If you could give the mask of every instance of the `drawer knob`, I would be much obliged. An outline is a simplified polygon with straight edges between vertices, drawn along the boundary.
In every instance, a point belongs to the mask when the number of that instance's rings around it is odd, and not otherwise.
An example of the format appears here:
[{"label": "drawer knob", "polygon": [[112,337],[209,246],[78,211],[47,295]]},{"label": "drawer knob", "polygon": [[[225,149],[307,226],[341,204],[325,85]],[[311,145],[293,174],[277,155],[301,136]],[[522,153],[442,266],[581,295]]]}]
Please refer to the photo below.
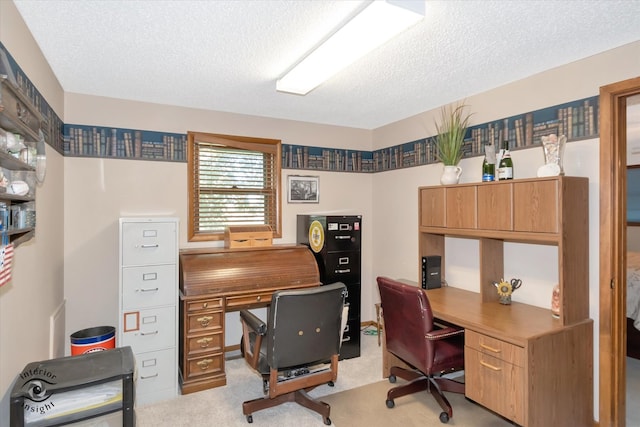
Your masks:
[{"label": "drawer knob", "polygon": [[212,316],[204,316],[197,319],[197,320],[201,325],[203,327],[207,327],[213,318]]},{"label": "drawer knob", "polygon": [[201,348],[206,348],[209,346],[213,339],[209,337],[205,337],[198,340],[197,341]]},{"label": "drawer knob", "polygon": [[257,302],[261,301],[261,296],[257,296],[256,301],[259,301]]},{"label": "drawer knob", "polygon": [[204,302],[202,306],[204,307],[202,308],[207,308],[208,306],[208,302]]},{"label": "drawer knob", "polygon": [[198,361],[197,364],[202,370],[206,370],[213,361],[212,359],[203,359],[205,360]]},{"label": "drawer knob", "polygon": [[486,344],[480,344],[480,346],[484,349],[494,353],[500,353],[501,351],[499,349],[485,345]]}]

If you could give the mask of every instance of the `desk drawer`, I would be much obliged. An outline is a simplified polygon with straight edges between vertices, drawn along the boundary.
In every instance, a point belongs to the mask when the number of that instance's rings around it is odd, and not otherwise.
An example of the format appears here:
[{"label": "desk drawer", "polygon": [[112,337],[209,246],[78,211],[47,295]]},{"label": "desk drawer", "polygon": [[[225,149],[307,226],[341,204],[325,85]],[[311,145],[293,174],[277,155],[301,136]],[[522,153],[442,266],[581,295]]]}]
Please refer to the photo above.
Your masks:
[{"label": "desk drawer", "polygon": [[194,358],[187,359],[186,369],[187,369],[185,380],[192,380],[204,376],[224,375],[224,357],[222,353],[217,353],[215,354],[209,354]]},{"label": "desk drawer", "polygon": [[261,293],[256,293],[244,295],[232,296],[226,298],[226,306],[228,311],[240,309],[245,307],[254,306],[258,304],[268,304],[271,302],[272,292],[259,292]]},{"label": "desk drawer", "polygon": [[524,425],[524,395],[525,391],[524,374],[524,368],[504,361],[498,358],[485,354],[469,346],[465,346],[465,395],[472,400],[496,412],[520,425]]},{"label": "desk drawer", "polygon": [[223,309],[223,298],[211,298],[209,299],[200,299],[187,302],[187,311],[190,312],[201,310],[212,309]]},{"label": "desk drawer", "polygon": [[205,352],[223,352],[223,335],[221,330],[221,332],[191,337],[187,338],[187,354],[189,357]]},{"label": "desk drawer", "polygon": [[525,352],[524,348],[507,342],[466,329],[465,332],[465,345],[482,353],[502,360],[520,367],[524,367],[525,356]]},{"label": "desk drawer", "polygon": [[219,310],[217,311],[205,311],[188,314],[187,318],[187,333],[189,334],[207,331],[222,330],[223,324],[223,312]]}]

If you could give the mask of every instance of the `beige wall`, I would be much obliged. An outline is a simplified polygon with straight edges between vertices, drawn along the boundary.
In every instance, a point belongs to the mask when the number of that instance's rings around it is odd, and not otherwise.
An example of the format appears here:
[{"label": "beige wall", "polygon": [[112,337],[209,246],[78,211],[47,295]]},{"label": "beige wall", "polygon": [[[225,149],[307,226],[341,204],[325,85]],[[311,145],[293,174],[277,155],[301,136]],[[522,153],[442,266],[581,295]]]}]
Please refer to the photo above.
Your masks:
[{"label": "beige wall", "polygon": [[[47,145],[47,175],[44,184],[37,187],[36,203],[37,207],[37,226],[35,238],[19,246],[16,251],[12,282],[0,288],[0,399],[0,425],[8,425],[8,399],[15,376],[29,361],[49,359],[49,317],[64,300],[63,279],[64,270],[63,251],[64,234],[63,223],[63,201],[64,197],[63,174],[63,157]],[[63,92],[14,6],[13,2],[0,1],[0,39],[59,116],[63,117]],[[58,349],[64,345],[57,341]]]},{"label": "beige wall", "polygon": [[[177,163],[106,159],[65,158],[65,190],[64,211],[65,233],[65,295],[67,299],[67,336],[76,331],[90,326],[118,324],[117,220],[121,216],[142,216],[155,215],[176,216],[180,218],[180,247],[220,245],[213,243],[191,244],[187,242],[187,163]],[[264,118],[72,94],[65,94],[65,117],[67,123],[110,126],[181,133],[197,131],[280,139],[284,143],[370,150],[371,131]],[[372,241],[373,227],[371,174],[315,172],[284,170],[282,176],[283,189],[289,174],[318,175],[320,179],[320,204],[288,204],[283,199],[283,237],[276,243],[296,243],[296,214],[304,213],[363,214],[363,247],[362,255],[363,283],[370,283],[372,248],[366,244]],[[235,314],[227,318],[227,345],[239,343],[240,325]],[[362,319],[371,319],[373,307],[367,305]],[[363,292],[365,301],[372,301],[368,286]]]},{"label": "beige wall", "polygon": [[[180,247],[192,246],[186,240],[186,164],[178,163],[101,159],[65,158],[49,149],[49,167],[46,184],[38,190],[38,228],[36,238],[18,249],[13,283],[0,289],[0,392],[6,397],[14,377],[26,362],[48,357],[48,317],[63,300],[67,298],[66,348],[70,332],[89,326],[117,323],[117,219],[123,215],[175,215],[181,219]],[[66,123],[121,127],[182,133],[190,130],[283,139],[283,143],[369,150],[381,148],[431,135],[434,110],[370,131],[125,101],[62,92],[11,2],[0,1],[0,39]],[[363,215],[363,320],[374,319],[373,304],[379,300],[374,280],[378,274],[417,280],[417,186],[438,184],[441,165],[432,165],[374,174],[358,174],[283,170],[283,184],[288,174],[311,174],[320,176],[320,203],[316,205],[283,205],[283,243],[295,242],[295,214],[313,212]],[[640,42],[635,43],[467,98],[476,124],[597,94],[600,86],[640,74]],[[598,138],[568,144],[565,164],[566,174],[590,177],[590,313],[595,322],[595,410],[597,419],[598,269]],[[523,278],[524,285],[513,298],[547,307],[557,270],[554,248],[513,244],[506,252],[506,274]],[[452,284],[473,289],[477,284],[477,247],[465,240],[450,239],[447,249],[447,280]],[[540,148],[513,152],[517,177],[532,177],[544,159]],[[462,160],[462,182],[479,181],[480,158]]]}]

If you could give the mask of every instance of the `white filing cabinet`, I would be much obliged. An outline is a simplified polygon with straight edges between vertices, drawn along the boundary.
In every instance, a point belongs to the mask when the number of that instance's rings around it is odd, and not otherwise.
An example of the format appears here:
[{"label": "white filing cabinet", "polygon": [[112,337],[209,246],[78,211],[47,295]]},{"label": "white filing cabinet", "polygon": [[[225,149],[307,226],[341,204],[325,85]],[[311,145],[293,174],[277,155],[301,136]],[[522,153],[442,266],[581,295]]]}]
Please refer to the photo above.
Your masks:
[{"label": "white filing cabinet", "polygon": [[179,224],[178,218],[168,217],[126,217],[119,220],[119,312],[118,346],[131,346],[136,360],[136,403],[141,404],[154,402],[176,396],[178,392],[178,249]]}]

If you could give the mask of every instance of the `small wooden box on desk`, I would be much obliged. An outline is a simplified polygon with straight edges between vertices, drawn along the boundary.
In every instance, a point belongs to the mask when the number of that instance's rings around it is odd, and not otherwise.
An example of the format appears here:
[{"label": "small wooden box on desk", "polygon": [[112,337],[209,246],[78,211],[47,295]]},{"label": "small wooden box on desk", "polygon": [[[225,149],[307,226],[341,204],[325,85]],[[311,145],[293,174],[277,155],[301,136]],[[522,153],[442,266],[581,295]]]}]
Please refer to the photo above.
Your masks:
[{"label": "small wooden box on desk", "polygon": [[[446,277],[445,245],[447,236],[479,240],[480,275],[479,293],[448,287],[426,291],[436,317],[465,328],[465,366],[466,396],[518,424],[530,427],[558,425],[593,426],[593,322],[589,317],[589,277],[588,178],[558,176],[552,177],[419,188],[419,243],[418,264],[423,256],[440,255],[442,260],[442,277]],[[558,280],[561,297],[559,319],[553,318],[550,310],[520,303],[501,305],[493,281],[504,277],[504,241],[557,246]]]},{"label": "small wooden box on desk", "polygon": [[258,247],[272,246],[273,231],[269,225],[255,225],[253,226],[230,226],[225,229],[225,248],[235,248]]}]

